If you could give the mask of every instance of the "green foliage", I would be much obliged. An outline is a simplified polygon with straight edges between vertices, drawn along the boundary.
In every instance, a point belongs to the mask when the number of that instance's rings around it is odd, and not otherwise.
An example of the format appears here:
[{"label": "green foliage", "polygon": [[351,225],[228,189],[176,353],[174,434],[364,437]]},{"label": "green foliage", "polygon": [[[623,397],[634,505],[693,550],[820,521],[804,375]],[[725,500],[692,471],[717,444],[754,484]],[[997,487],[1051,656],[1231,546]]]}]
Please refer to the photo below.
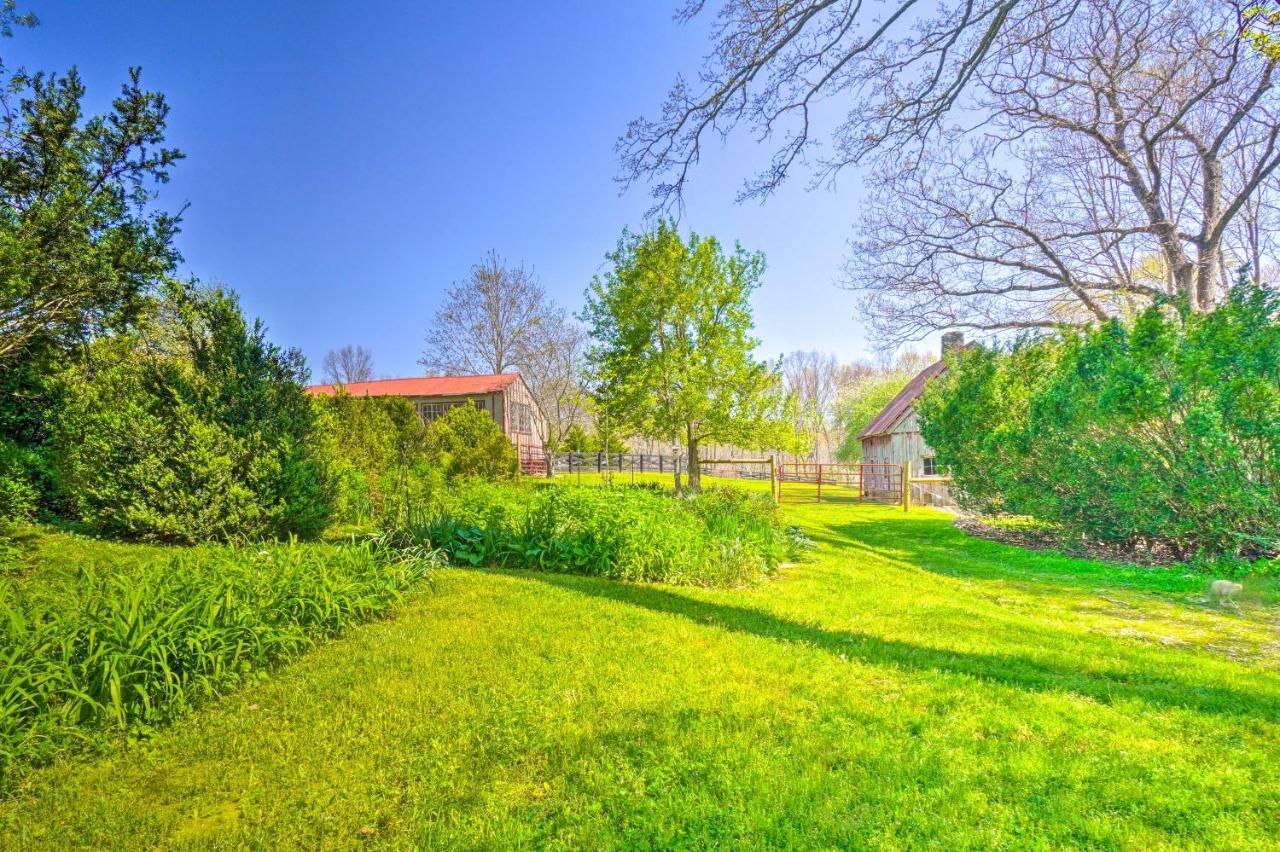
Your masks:
[{"label": "green foliage", "polygon": [[403,501],[408,485],[432,478],[426,467],[426,429],[410,401],[399,397],[354,397],[340,388],[336,394],[316,397],[314,402],[322,422],[323,431],[332,444],[327,454],[332,457],[331,474],[337,485],[336,519],[348,522],[362,523],[385,515],[398,496]]},{"label": "green foliage", "polygon": [[768,575],[792,551],[791,541],[768,497],[729,489],[710,489],[684,500],[657,488],[635,487],[600,488],[557,485],[498,485],[474,483],[454,491],[437,505],[430,520],[419,522],[414,536],[438,545],[456,562],[585,574],[623,580],[718,586],[742,585]]},{"label": "green foliage", "polygon": [[67,396],[54,424],[52,442],[61,485],[80,518],[102,533],[146,540],[185,542],[318,534],[329,522],[334,498],[316,414],[301,386],[306,374],[300,352],[283,350],[267,341],[261,321],[249,325],[232,295],[175,285],[144,331],[104,339],[91,345],[87,361],[66,374]]},{"label": "green foliage", "polygon": [[598,432],[588,432],[577,424],[573,424],[566,431],[557,451],[564,452],[587,453],[607,452],[613,454],[627,453],[630,448],[615,434],[609,434],[606,448],[605,441]]},{"label": "green foliage", "polygon": [[1128,328],[1115,321],[1086,332],[1021,343],[1008,352],[972,350],[954,362],[945,377],[931,384],[920,404],[923,436],[952,470],[967,502],[981,510],[1026,514],[1060,526],[1069,533],[1136,548],[1167,549],[1176,557],[1263,554],[1280,547],[1280,296],[1242,283],[1233,290],[1227,303],[1212,313],[1181,316],[1168,308],[1150,308]]},{"label": "green foliage", "polygon": [[[143,89],[136,68],[116,98],[99,114],[86,113],[86,89],[74,69],[64,76],[0,67],[0,273],[0,441],[16,444],[25,474],[15,475],[11,455],[0,486],[11,503],[19,486],[25,506],[33,488],[41,510],[61,512],[68,508],[57,499],[52,463],[43,447],[62,390],[56,377],[78,357],[82,343],[130,326],[146,308],[148,293],[161,284],[179,259],[173,243],[179,219],[153,209],[153,188],[167,180],[170,168],[183,155],[164,145],[168,107],[161,95]],[[15,28],[35,25],[35,18],[7,0],[0,7],[0,35],[11,36]]]},{"label": "green foliage", "polygon": [[785,399],[778,371],[752,357],[759,341],[752,336],[753,320],[750,297],[759,284],[765,265],[764,255],[737,248],[727,256],[717,239],[690,234],[686,243],[671,222],[664,221],[654,230],[637,236],[625,231],[610,259],[613,269],[593,281],[587,293],[583,317],[595,342],[587,356],[596,381],[595,402],[617,431],[686,444],[691,463],[689,484],[696,489],[698,446],[709,443],[800,449],[794,428],[794,401]]},{"label": "green foliage", "polygon": [[843,434],[842,442],[835,452],[841,462],[859,462],[862,457],[860,434],[906,385],[913,378],[913,374],[907,371],[895,369],[861,379],[841,395],[836,404],[836,421]]},{"label": "green foliage", "polygon": [[152,185],[168,180],[168,170],[183,155],[163,145],[168,109],[162,95],[144,90],[135,68],[107,114],[85,117],[85,88],[75,70],[65,75],[17,72],[0,83],[0,100],[5,108],[0,119],[0,313],[7,318],[0,336],[0,364],[22,357],[40,358],[131,322],[145,308],[144,294],[172,270],[178,256],[171,244],[178,225],[177,218],[148,210]]},{"label": "green foliage", "polygon": [[473,477],[492,480],[513,479],[519,475],[519,460],[515,449],[499,426],[489,414],[471,405],[467,404],[453,407],[427,427],[425,440],[426,456],[432,465],[444,472],[448,478]]},{"label": "green foliage", "polygon": [[87,567],[60,582],[0,585],[0,777],[10,777],[14,768],[45,761],[98,732],[152,726],[184,712],[194,704],[259,677],[270,664],[303,653],[319,639],[337,635],[351,625],[371,619],[399,599],[403,589],[423,577],[436,560],[432,551],[392,548],[378,540],[337,546],[307,546],[294,543],[242,549],[211,547],[179,552],[170,559],[132,566],[132,570],[99,570]]},{"label": "green foliage", "polygon": [[46,768],[25,777],[18,795],[0,799],[0,846],[9,849],[225,847],[232,848],[544,848],[1104,849],[1273,848],[1280,785],[1280,675],[1274,664],[1280,583],[1248,580],[1239,610],[1204,600],[1204,576],[1031,552],[967,536],[939,512],[877,505],[784,504],[783,513],[815,538],[814,553],[767,584],[731,589],[659,586],[550,572],[437,571],[433,592],[291,664],[286,672],[212,703],[141,746]]},{"label": "green foliage", "polygon": [[30,453],[14,443],[0,439],[0,525],[14,521],[29,519],[36,507],[37,491],[30,478],[28,457]]}]

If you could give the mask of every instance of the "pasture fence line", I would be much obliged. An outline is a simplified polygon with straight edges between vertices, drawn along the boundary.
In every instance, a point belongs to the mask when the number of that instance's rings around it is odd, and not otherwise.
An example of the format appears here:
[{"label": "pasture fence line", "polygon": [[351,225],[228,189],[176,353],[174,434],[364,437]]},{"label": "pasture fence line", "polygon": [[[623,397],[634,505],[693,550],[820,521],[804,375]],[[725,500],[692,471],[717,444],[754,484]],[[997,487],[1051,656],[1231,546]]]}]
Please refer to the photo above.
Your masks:
[{"label": "pasture fence line", "polygon": [[[819,503],[868,502],[902,506],[905,511],[913,504],[946,506],[955,504],[950,495],[951,476],[913,476],[910,463],[863,462],[859,463],[779,462],[776,457],[755,458],[711,458],[698,461],[702,472],[722,477],[770,481],[770,494],[776,502],[815,502]],[[521,469],[526,475],[538,476],[596,474],[631,474],[634,482],[635,474],[687,475],[688,457],[674,454],[579,452],[550,453],[525,447],[520,452]]]}]

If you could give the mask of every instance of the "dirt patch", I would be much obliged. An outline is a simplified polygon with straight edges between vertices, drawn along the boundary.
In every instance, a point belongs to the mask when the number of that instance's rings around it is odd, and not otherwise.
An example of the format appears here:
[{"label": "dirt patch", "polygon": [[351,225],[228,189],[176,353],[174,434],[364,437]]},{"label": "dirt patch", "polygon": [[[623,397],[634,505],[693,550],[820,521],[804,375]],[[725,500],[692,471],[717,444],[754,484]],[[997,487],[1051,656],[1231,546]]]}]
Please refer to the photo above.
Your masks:
[{"label": "dirt patch", "polygon": [[1012,528],[991,525],[978,518],[961,516],[952,522],[954,526],[972,536],[1033,550],[1058,552],[1073,556],[1111,562],[1167,567],[1185,564],[1172,549],[1158,544],[1125,546],[1086,539],[1068,540],[1047,530]]}]

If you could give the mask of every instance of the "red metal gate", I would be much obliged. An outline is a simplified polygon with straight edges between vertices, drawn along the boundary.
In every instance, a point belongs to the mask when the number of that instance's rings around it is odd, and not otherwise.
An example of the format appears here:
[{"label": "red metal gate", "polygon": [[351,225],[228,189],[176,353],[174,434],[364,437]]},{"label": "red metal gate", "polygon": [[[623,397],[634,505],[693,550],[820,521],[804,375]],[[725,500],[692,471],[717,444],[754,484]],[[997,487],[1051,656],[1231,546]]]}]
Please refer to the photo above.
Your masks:
[{"label": "red metal gate", "polygon": [[521,472],[527,475],[546,476],[548,471],[548,455],[544,450],[523,446],[518,448]]},{"label": "red metal gate", "polygon": [[780,501],[787,502],[868,502],[898,503],[902,501],[903,465],[888,463],[826,463],[794,462],[780,464],[779,469],[779,483]]}]

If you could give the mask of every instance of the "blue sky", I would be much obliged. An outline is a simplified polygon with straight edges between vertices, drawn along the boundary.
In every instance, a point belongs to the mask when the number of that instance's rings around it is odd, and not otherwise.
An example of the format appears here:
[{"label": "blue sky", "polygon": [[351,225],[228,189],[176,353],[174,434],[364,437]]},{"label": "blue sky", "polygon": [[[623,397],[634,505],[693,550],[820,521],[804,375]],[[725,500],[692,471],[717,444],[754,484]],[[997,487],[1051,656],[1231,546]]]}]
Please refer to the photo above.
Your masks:
[{"label": "blue sky", "polygon": [[[677,71],[693,72],[707,45],[705,23],[688,27],[671,20],[675,2],[519,2],[429,3],[370,0],[360,3],[27,0],[43,23],[2,45],[7,65],[62,70],[78,65],[97,108],[115,93],[129,66],[142,65],[144,83],[165,93],[171,105],[170,141],[187,154],[160,198],[168,210],[189,204],[179,242],[187,272],[237,289],[248,311],[265,319],[276,342],[301,347],[314,366],[330,347],[354,342],[371,347],[380,375],[417,375],[424,329],[445,288],[490,249],[532,266],[553,298],[573,310],[624,226],[639,226],[650,199],[641,187],[620,196],[613,144],[631,117],[654,112]],[[681,226],[767,252],[770,268],[754,303],[763,356],[816,347],[850,359],[871,353],[852,294],[836,287],[860,199],[855,175],[844,176],[839,191],[807,191],[799,180],[765,205],[733,203],[741,179],[767,161],[769,151],[744,135],[708,156],[696,174]]]}]

